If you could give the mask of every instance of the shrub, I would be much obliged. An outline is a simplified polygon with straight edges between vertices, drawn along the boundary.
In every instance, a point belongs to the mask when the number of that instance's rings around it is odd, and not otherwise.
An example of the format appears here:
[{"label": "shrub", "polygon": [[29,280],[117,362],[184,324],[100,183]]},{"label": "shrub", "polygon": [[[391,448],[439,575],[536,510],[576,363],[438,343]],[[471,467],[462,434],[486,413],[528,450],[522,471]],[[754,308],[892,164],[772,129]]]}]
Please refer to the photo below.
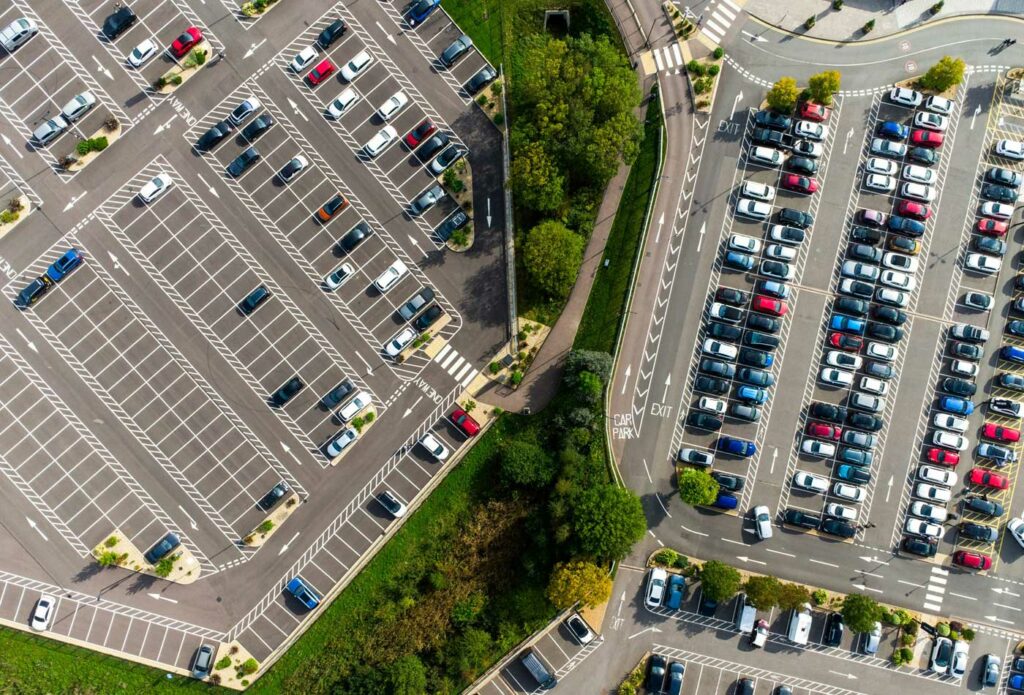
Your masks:
[{"label": "shrub", "polygon": [[169,555],[161,559],[155,567],[154,570],[155,574],[160,577],[165,578],[173,571],[175,561],[179,555]]},{"label": "shrub", "polygon": [[804,25],[807,30],[811,29],[815,26],[816,22],[815,16],[810,16],[805,21]]},{"label": "shrub", "polygon": [[904,663],[910,663],[913,659],[913,651],[907,647],[903,647],[898,650]]},{"label": "shrub", "polygon": [[239,668],[239,672],[243,675],[250,675],[256,672],[259,668],[259,664],[257,660],[251,657],[244,661]]},{"label": "shrub", "polygon": [[697,73],[700,69],[700,65],[697,60],[691,59],[686,66],[687,70],[692,73]]},{"label": "shrub", "polygon": [[467,228],[460,228],[452,233],[450,240],[452,244],[458,247],[463,247],[469,244],[469,239]]},{"label": "shrub", "polygon": [[697,94],[705,94],[711,91],[713,84],[713,78],[707,77],[698,78],[694,83],[694,92]]},{"label": "shrub", "polygon": [[916,636],[907,633],[903,633],[900,638],[901,644],[905,646],[913,646],[916,641]]},{"label": "shrub", "polygon": [[495,124],[500,126],[504,124],[505,120],[504,114],[498,111],[493,117],[493,121]]},{"label": "shrub", "polygon": [[872,19],[866,22],[862,28],[864,34],[870,33],[873,29],[875,25],[875,21],[876,20]]},{"label": "shrub", "polygon": [[154,89],[158,90],[162,89],[167,86],[168,82],[164,76],[160,76],[154,81],[153,85]]},{"label": "shrub", "polygon": [[496,374],[501,371],[502,367],[501,364],[496,361],[492,361],[489,365],[489,370],[492,375]]},{"label": "shrub", "polygon": [[833,10],[840,11],[842,8],[843,4],[843,0],[833,0],[832,5]]},{"label": "shrub", "polygon": [[936,625],[936,630],[937,634],[941,636],[948,637],[951,631],[950,624],[943,622]]},{"label": "shrub", "polygon": [[694,506],[705,506],[714,502],[718,495],[719,489],[718,482],[705,470],[694,468],[686,468],[679,474],[677,483],[681,500],[685,503]]},{"label": "shrub", "polygon": [[963,81],[966,66],[962,59],[944,56],[920,78],[919,84],[926,89],[942,92]]},{"label": "shrub", "polygon": [[104,541],[104,546],[108,548],[114,547],[120,540],[115,536],[111,536]]},{"label": "shrub", "polygon": [[109,116],[104,122],[104,127],[107,131],[112,132],[118,129],[120,124],[118,120],[115,116]]},{"label": "shrub", "polygon": [[572,350],[565,359],[564,368],[564,380],[567,387],[571,389],[576,389],[579,376],[583,371],[595,374],[606,384],[611,372],[612,358],[608,353],[598,351],[580,350]]},{"label": "shrub", "polygon": [[8,203],[7,210],[13,213],[18,213],[24,209],[21,199],[16,197],[11,199]]},{"label": "shrub", "polygon": [[105,149],[108,145],[108,141],[106,137],[100,136],[101,137],[82,140],[76,145],[76,151],[80,156],[84,156],[94,151],[99,152]]},{"label": "shrub", "polygon": [[175,74],[170,79],[170,83],[175,86],[178,86],[182,84],[183,80],[182,76],[179,74]]},{"label": "shrub", "polygon": [[448,188],[453,193],[459,193],[465,190],[465,185],[453,168],[449,168],[443,173],[442,180],[446,188]]},{"label": "shrub", "polygon": [[501,453],[501,477],[504,484],[508,486],[513,486],[535,488],[543,488],[549,486],[557,473],[557,467],[553,458],[543,449],[535,443],[519,439],[514,439],[506,444]]},{"label": "shrub", "polygon": [[575,282],[582,261],[585,240],[559,222],[551,220],[541,223],[530,230],[523,248],[522,258],[527,274],[535,288],[550,298],[562,300],[566,297]]},{"label": "shrub", "polygon": [[920,627],[920,623],[915,620],[911,620],[903,626],[902,629],[905,633],[917,636]]},{"label": "shrub", "polygon": [[975,638],[976,634],[975,629],[968,627],[964,627],[961,633],[962,638],[966,641],[970,642]]},{"label": "shrub", "polygon": [[267,519],[260,524],[257,528],[257,532],[262,534],[266,534],[274,528],[274,523],[271,519]]},{"label": "shrub", "polygon": [[664,548],[656,553],[653,558],[653,561],[657,564],[668,566],[674,566],[679,555],[675,550],[668,548]]},{"label": "shrub", "polygon": [[741,576],[738,570],[726,564],[716,560],[706,561],[700,571],[702,594],[715,601],[724,602],[736,594],[740,588]]},{"label": "shrub", "polygon": [[511,375],[509,379],[510,383],[514,386],[518,386],[522,381],[524,377],[524,373],[516,369]]},{"label": "shrub", "polygon": [[707,69],[707,73],[710,77],[714,77],[718,75],[720,71],[720,66],[716,65],[710,65]]},{"label": "shrub", "polygon": [[930,7],[930,11],[932,15],[938,14],[942,9],[944,4],[944,0],[940,0],[940,1],[934,4]]},{"label": "shrub", "polygon": [[19,218],[19,214],[6,209],[0,212],[0,224],[9,224],[15,222]]},{"label": "shrub", "polygon": [[627,555],[634,544],[644,536],[647,526],[640,499],[630,490],[608,483],[602,483],[583,490],[575,496],[572,516],[574,539],[578,551],[602,561],[622,559]]},{"label": "shrub", "polygon": [[217,670],[222,670],[227,668],[231,666],[232,662],[230,656],[226,655],[216,662],[214,668]]},{"label": "shrub", "polygon": [[713,56],[715,60],[720,60],[724,55],[724,49],[720,46],[713,51]]},{"label": "shrub", "polygon": [[479,106],[483,107],[487,105],[488,101],[489,101],[487,95],[482,94],[476,98],[476,102]]},{"label": "shrub", "polygon": [[120,557],[115,551],[103,551],[96,560],[101,567],[109,567],[117,565]]},{"label": "shrub", "polygon": [[559,609],[566,609],[578,603],[586,607],[593,607],[607,600],[611,594],[612,581],[604,569],[590,562],[577,561],[566,564],[560,563],[554,567],[546,593],[549,600]]},{"label": "shrub", "polygon": [[822,589],[816,589],[811,593],[811,597],[813,602],[815,606],[820,606],[824,604],[827,600],[828,596],[826,591]]},{"label": "shrub", "polygon": [[766,97],[769,107],[780,112],[788,113],[792,111],[799,95],[799,91],[795,79],[791,77],[780,77],[769,90]]}]

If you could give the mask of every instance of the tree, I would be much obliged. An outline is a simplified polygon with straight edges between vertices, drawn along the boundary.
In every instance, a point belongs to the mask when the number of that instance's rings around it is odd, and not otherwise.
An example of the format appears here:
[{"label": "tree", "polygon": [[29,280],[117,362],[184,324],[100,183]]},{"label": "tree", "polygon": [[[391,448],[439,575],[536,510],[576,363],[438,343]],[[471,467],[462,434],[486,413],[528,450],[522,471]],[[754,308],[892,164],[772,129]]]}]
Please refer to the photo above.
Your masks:
[{"label": "tree", "polygon": [[545,221],[533,228],[528,234],[523,250],[523,261],[528,274],[533,284],[544,294],[556,299],[564,299],[572,288],[581,264],[584,245],[584,240],[557,221]]},{"label": "tree", "polygon": [[839,91],[841,77],[839,71],[826,71],[809,77],[808,86],[808,90],[813,101],[825,105],[830,105],[832,102],[832,96]]},{"label": "tree", "polygon": [[719,489],[719,483],[705,470],[693,468],[685,468],[679,476],[678,483],[680,498],[683,502],[694,506],[709,505],[716,500]]},{"label": "tree", "polygon": [[587,488],[576,496],[572,523],[577,548],[582,554],[594,557],[600,561],[620,560],[628,554],[634,544],[642,538],[647,527],[640,500],[632,491],[607,483]]},{"label": "tree", "polygon": [[869,632],[882,617],[883,609],[874,599],[862,594],[851,594],[846,596],[843,602],[842,612],[844,622],[853,632]]},{"label": "tree", "polygon": [[741,575],[735,568],[716,560],[709,560],[702,566],[700,573],[702,595],[715,601],[722,602],[727,600],[738,592],[741,582]]},{"label": "tree", "polygon": [[459,637],[448,642],[447,655],[452,662],[455,672],[467,681],[473,681],[479,672],[483,671],[493,659],[494,642],[489,633],[478,628],[469,628]]},{"label": "tree", "polygon": [[777,606],[782,610],[798,609],[811,600],[811,596],[809,591],[805,586],[793,583],[780,584]]},{"label": "tree", "polygon": [[955,85],[962,83],[965,69],[965,62],[961,59],[944,56],[920,78],[919,84],[926,89],[942,92]]},{"label": "tree", "polygon": [[425,666],[415,654],[406,654],[395,661],[386,669],[390,683],[389,694],[394,695],[418,695],[427,692],[427,674]]},{"label": "tree", "polygon": [[519,439],[513,439],[505,444],[501,452],[501,478],[506,485],[539,488],[545,487],[550,484],[557,472],[553,458],[536,443]]},{"label": "tree", "polygon": [[605,383],[611,373],[612,361],[611,355],[605,352],[584,350],[572,350],[567,356],[564,363],[564,378],[566,385],[570,388],[577,388],[579,375],[583,372],[589,372],[597,375]]},{"label": "tree", "polygon": [[525,142],[516,152],[511,164],[510,176],[512,188],[519,203],[537,212],[555,212],[565,201],[565,179],[559,170],[556,162],[540,142]]},{"label": "tree", "polygon": [[770,610],[778,604],[782,583],[774,576],[752,576],[744,583],[744,590],[747,595],[747,601],[758,610]]},{"label": "tree", "polygon": [[800,91],[794,78],[790,77],[780,77],[769,90],[766,97],[769,107],[775,110],[783,112],[791,112],[795,106]]},{"label": "tree", "polygon": [[547,590],[547,597],[558,609],[563,610],[579,603],[586,607],[593,607],[607,600],[611,594],[612,582],[606,571],[591,562],[583,561],[576,561],[567,563],[558,563],[552,573]]}]

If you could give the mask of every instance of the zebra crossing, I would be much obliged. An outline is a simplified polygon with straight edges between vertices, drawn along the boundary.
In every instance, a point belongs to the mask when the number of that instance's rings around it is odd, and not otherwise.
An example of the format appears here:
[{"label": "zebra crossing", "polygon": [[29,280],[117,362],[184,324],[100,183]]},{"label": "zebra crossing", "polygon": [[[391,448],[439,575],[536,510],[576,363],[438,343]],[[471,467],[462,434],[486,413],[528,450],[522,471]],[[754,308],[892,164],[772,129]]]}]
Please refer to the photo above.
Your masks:
[{"label": "zebra crossing", "polygon": [[717,44],[722,45],[724,37],[731,24],[736,20],[741,10],[740,6],[731,0],[711,0],[707,12],[700,17],[708,15],[701,24],[701,32]]},{"label": "zebra crossing", "polygon": [[462,388],[466,388],[480,372],[472,367],[472,363],[454,349],[453,349],[450,343],[444,345],[435,357],[434,360],[459,383]]},{"label": "zebra crossing", "polygon": [[671,45],[655,48],[651,51],[658,73],[667,70],[676,74],[680,74],[684,68],[685,61],[678,43],[674,41]]},{"label": "zebra crossing", "polygon": [[941,610],[941,606],[946,587],[948,571],[938,566],[932,568],[926,589],[926,594],[924,608],[937,612]]}]

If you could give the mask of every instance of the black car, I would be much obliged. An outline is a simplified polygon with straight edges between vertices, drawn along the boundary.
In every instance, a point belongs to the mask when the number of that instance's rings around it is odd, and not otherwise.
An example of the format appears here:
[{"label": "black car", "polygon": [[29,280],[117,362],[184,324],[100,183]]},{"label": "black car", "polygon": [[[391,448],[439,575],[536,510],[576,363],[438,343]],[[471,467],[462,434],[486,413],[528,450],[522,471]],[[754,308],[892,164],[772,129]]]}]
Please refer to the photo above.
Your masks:
[{"label": "black car", "polygon": [[820,530],[825,533],[843,538],[852,538],[856,533],[856,528],[851,524],[843,520],[832,518],[824,520],[821,524]]},{"label": "black car", "polygon": [[938,541],[929,541],[919,537],[912,537],[908,536],[904,537],[900,545],[900,549],[905,552],[922,557],[933,557],[937,553]]},{"label": "black car", "polygon": [[196,146],[199,151],[209,151],[222,141],[234,131],[234,126],[227,120],[222,120],[206,131],[198,140]]},{"label": "black car", "polygon": [[732,403],[729,408],[729,414],[734,418],[749,422],[755,422],[759,421],[761,414],[760,410],[755,406],[742,403]]},{"label": "black car", "polygon": [[818,144],[807,140],[800,140],[793,145],[792,150],[796,155],[803,156],[815,156],[815,146]]},{"label": "black car", "polygon": [[823,643],[827,646],[834,647],[838,647],[841,643],[844,632],[844,626],[842,614],[838,612],[832,612],[827,617],[823,639]]},{"label": "black car", "polygon": [[1007,248],[1006,242],[1000,239],[985,236],[975,235],[972,240],[972,244],[974,249],[980,252],[996,255],[1001,257],[1005,255]]},{"label": "black car", "polygon": [[698,613],[703,616],[708,617],[713,617],[716,613],[719,602],[712,599],[702,594],[702,598],[698,608]]},{"label": "black car", "polygon": [[15,303],[20,308],[26,308],[39,300],[55,283],[45,274],[36,278],[20,291]]},{"label": "black car", "polygon": [[471,50],[473,43],[470,37],[463,34],[457,38],[442,51],[439,57],[442,64],[447,68],[451,68],[456,61]]},{"label": "black car", "polygon": [[743,344],[764,350],[775,350],[779,345],[779,338],[755,331],[747,331],[743,337]]},{"label": "black car", "polygon": [[694,389],[700,392],[707,393],[714,395],[723,395],[729,391],[729,383],[722,379],[699,374],[695,379],[694,384]]},{"label": "black car", "polygon": [[963,503],[963,510],[973,512],[987,516],[994,517],[1001,517],[1004,513],[1004,507],[999,503],[976,496],[968,496]]},{"label": "black car", "polygon": [[817,529],[821,522],[821,517],[806,511],[795,509],[787,509],[784,515],[784,523],[803,528],[812,529]]},{"label": "black car", "polygon": [[465,88],[468,93],[472,95],[477,93],[497,77],[496,71],[491,66],[485,66],[467,81]]},{"label": "black car", "polygon": [[1017,192],[1011,188],[990,183],[987,183],[982,186],[981,193],[981,197],[985,199],[1011,204],[1015,202],[1017,197]]},{"label": "black car", "polygon": [[756,113],[754,118],[756,125],[782,131],[788,130],[792,124],[792,119],[788,116],[770,111],[763,110]]},{"label": "black car", "polygon": [[754,695],[754,682],[748,678],[742,678],[737,681],[735,691],[735,695]]},{"label": "black car", "polygon": [[760,314],[753,313],[748,316],[747,323],[748,328],[764,331],[771,333],[777,333],[781,327],[781,320]]},{"label": "black car", "polygon": [[251,142],[255,140],[268,130],[275,123],[271,114],[265,113],[259,116],[243,129],[241,134],[247,140]]},{"label": "black car", "polygon": [[1016,188],[1020,187],[1023,178],[1021,174],[1010,170],[998,167],[991,167],[986,171],[985,180],[992,183],[1012,188]]},{"label": "black car", "polygon": [[427,139],[416,151],[416,156],[424,163],[428,161],[450,143],[450,138],[446,133],[440,132]]},{"label": "black car", "polygon": [[786,165],[787,170],[810,176],[815,174],[818,169],[818,165],[816,161],[805,157],[792,157],[787,160]]},{"label": "black car", "polygon": [[102,31],[104,35],[107,39],[112,41],[129,29],[137,20],[137,16],[128,5],[123,5],[104,20]]},{"label": "black car", "polygon": [[809,413],[811,417],[840,425],[846,419],[847,411],[844,407],[828,403],[820,402],[813,402],[809,408]]},{"label": "black car", "polygon": [[739,350],[738,359],[740,363],[750,366],[763,368],[767,367],[771,364],[772,360],[771,356],[764,352],[744,347]]},{"label": "black car", "polygon": [[763,145],[779,147],[783,145],[784,137],[782,133],[768,128],[754,128],[752,135],[753,141],[759,145]]},{"label": "black car", "polygon": [[852,427],[869,432],[877,432],[883,427],[884,422],[879,416],[857,411],[850,413],[847,419],[847,424]]},{"label": "black car", "polygon": [[942,390],[949,394],[965,398],[969,398],[975,395],[977,388],[975,384],[955,377],[947,377],[942,380],[941,385]]},{"label": "black car", "polygon": [[698,366],[700,372],[727,379],[733,378],[736,370],[735,366],[720,360],[708,358],[700,359]]},{"label": "black car", "polygon": [[263,284],[248,294],[239,304],[239,310],[245,315],[249,315],[257,309],[260,305],[271,297],[270,291]]},{"label": "black car", "polygon": [[1018,320],[1014,320],[1006,323],[1006,331],[1011,334],[1020,337],[1024,337],[1024,321]]},{"label": "black car", "polygon": [[763,260],[760,269],[761,274],[780,280],[785,281],[790,276],[790,268],[789,264],[781,261],[769,260]]},{"label": "black car", "polygon": [[907,321],[907,315],[903,312],[893,307],[874,305],[871,311],[872,318],[897,326],[902,325]]},{"label": "black car", "polygon": [[282,407],[304,387],[304,383],[298,376],[294,376],[286,382],[276,391],[270,397],[270,401],[273,406],[278,407]]},{"label": "black car", "polygon": [[886,380],[892,379],[895,375],[895,371],[892,365],[882,362],[870,361],[865,364],[864,369],[865,373],[874,377]]},{"label": "black car", "polygon": [[869,299],[873,296],[874,292],[873,286],[862,281],[852,280],[849,284],[849,293],[855,296],[867,299]]},{"label": "black car", "polygon": [[880,263],[884,254],[882,250],[872,245],[859,243],[853,243],[848,246],[847,253],[848,258],[875,264]]},{"label": "black car", "polygon": [[715,322],[711,322],[708,327],[708,334],[716,338],[730,342],[736,342],[741,339],[743,331],[739,327],[731,325]]},{"label": "black car", "polygon": [[170,554],[180,546],[180,537],[174,533],[169,533],[143,554],[148,563],[155,565],[162,559]]},{"label": "black car", "polygon": [[320,47],[326,50],[340,37],[344,34],[347,29],[346,23],[340,19],[336,19],[319,34],[317,41]]},{"label": "black car", "polygon": [[869,307],[868,303],[861,299],[843,296],[838,298],[834,301],[833,308],[836,312],[857,316],[864,316],[868,313]]},{"label": "black car", "polygon": [[999,536],[999,532],[998,528],[966,521],[959,524],[958,531],[959,535],[978,542],[995,542]]},{"label": "black car", "polygon": [[227,167],[227,171],[232,177],[236,178],[240,176],[254,163],[260,159],[260,154],[255,148],[249,147],[235,158]]},{"label": "black car", "polygon": [[778,214],[778,219],[780,223],[785,224],[799,228],[806,229],[812,226],[814,222],[814,218],[810,213],[790,208],[782,208]]},{"label": "black car", "polygon": [[939,156],[937,150],[921,147],[910,148],[907,154],[907,158],[917,163],[927,166],[931,166],[938,162]]},{"label": "black car", "polygon": [[744,477],[729,474],[718,471],[713,471],[709,474],[719,484],[720,488],[729,492],[738,492],[742,490],[744,485]]},{"label": "black car", "polygon": [[665,657],[654,653],[649,660],[649,669],[646,687],[649,692],[656,693],[661,693],[665,677],[665,670],[667,663]]},{"label": "black car", "polygon": [[422,313],[413,323],[413,328],[421,333],[430,328],[443,314],[443,310],[439,305],[435,304]]},{"label": "black car", "polygon": [[276,485],[262,498],[257,502],[257,506],[264,511],[269,511],[282,499],[290,492],[291,488],[286,482],[282,481]]},{"label": "black car", "polygon": [[350,253],[369,237],[373,234],[366,222],[358,222],[338,243],[338,248],[345,253]]},{"label": "black car", "polygon": [[733,288],[725,287],[720,287],[716,290],[715,297],[716,301],[721,302],[735,306],[743,306],[747,304],[749,300],[749,294]]},{"label": "black car", "polygon": [[460,229],[468,223],[468,217],[460,208],[458,211],[443,222],[435,231],[438,238],[444,242],[448,241],[456,230]]},{"label": "black car", "polygon": [[355,390],[355,386],[351,381],[345,380],[339,384],[321,398],[320,401],[323,406],[329,409],[333,408],[343,401],[345,398]]},{"label": "black car", "polygon": [[954,356],[975,361],[980,360],[983,355],[983,346],[960,342],[953,342],[950,346],[950,353]]},{"label": "black car", "polygon": [[882,233],[878,230],[860,226],[854,226],[851,232],[851,240],[857,242],[874,246],[882,240]]},{"label": "black car", "polygon": [[894,343],[900,341],[903,336],[903,331],[899,328],[885,324],[873,323],[869,323],[867,329],[867,334],[872,338],[890,343]]}]

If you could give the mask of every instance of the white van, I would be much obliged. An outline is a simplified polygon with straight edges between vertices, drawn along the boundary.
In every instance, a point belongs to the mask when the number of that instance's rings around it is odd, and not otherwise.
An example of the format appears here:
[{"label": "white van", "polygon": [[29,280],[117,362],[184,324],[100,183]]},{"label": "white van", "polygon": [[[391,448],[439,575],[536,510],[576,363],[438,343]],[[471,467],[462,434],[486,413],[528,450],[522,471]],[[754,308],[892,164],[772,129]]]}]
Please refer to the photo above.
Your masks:
[{"label": "white van", "polygon": [[811,608],[809,604],[804,604],[801,610],[793,609],[789,622],[787,636],[789,640],[796,644],[803,645],[807,645],[812,622]]},{"label": "white van", "polygon": [[737,630],[742,633],[748,633],[752,631],[755,625],[756,613],[756,609],[747,602],[746,594],[740,593],[737,598],[735,613],[735,626]]}]

